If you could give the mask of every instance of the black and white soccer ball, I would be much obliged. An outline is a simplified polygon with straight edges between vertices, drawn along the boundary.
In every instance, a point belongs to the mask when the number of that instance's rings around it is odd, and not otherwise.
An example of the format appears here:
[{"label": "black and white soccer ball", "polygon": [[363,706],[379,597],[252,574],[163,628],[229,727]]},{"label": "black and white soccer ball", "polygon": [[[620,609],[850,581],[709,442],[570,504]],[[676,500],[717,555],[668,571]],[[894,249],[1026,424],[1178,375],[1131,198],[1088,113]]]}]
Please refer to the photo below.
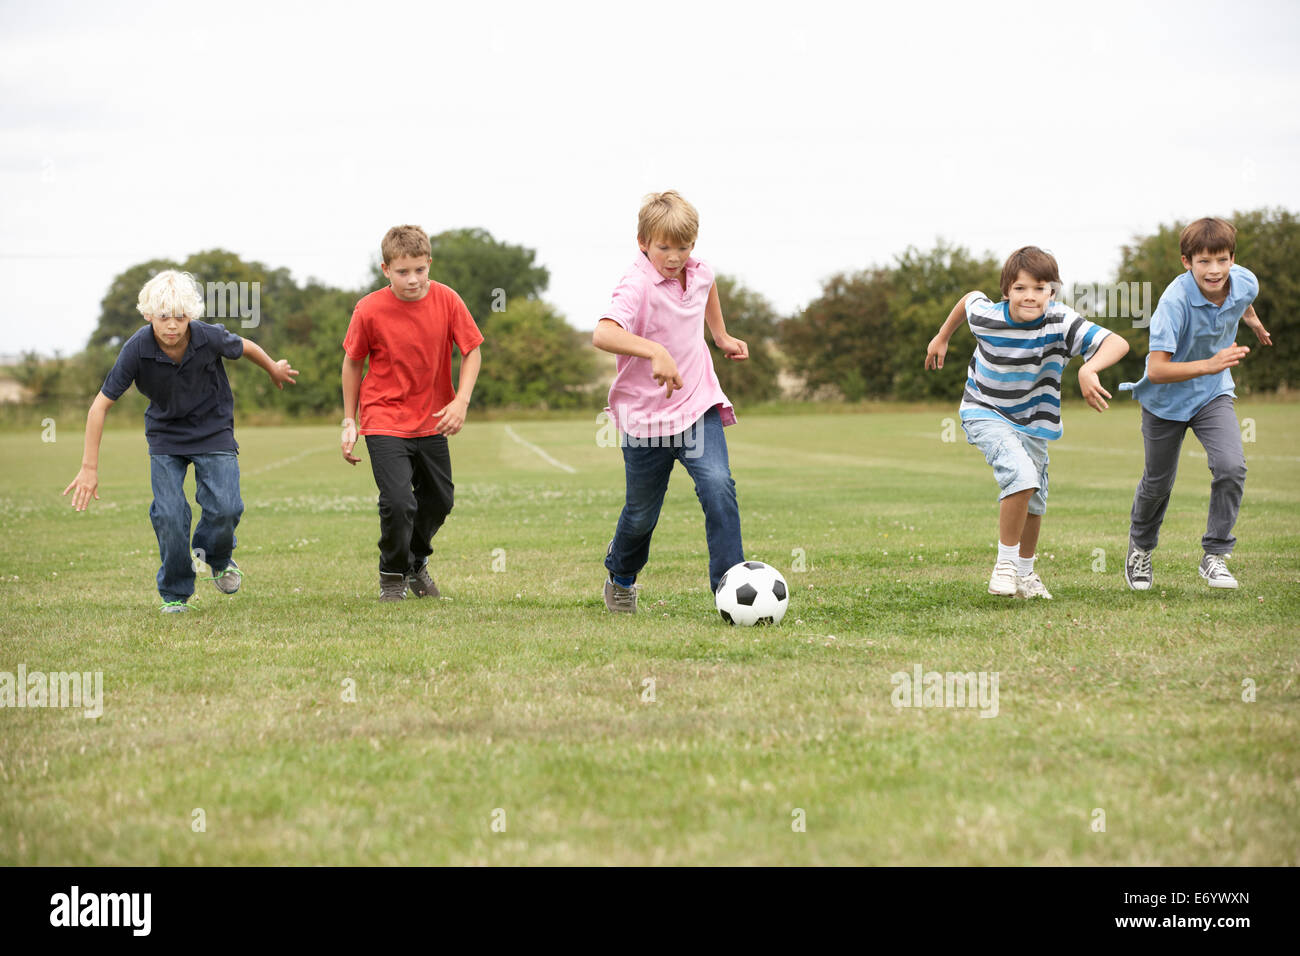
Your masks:
[{"label": "black and white soccer ball", "polygon": [[715,604],[722,618],[729,624],[747,626],[758,624],[779,624],[788,608],[788,587],[780,572],[763,562],[747,561],[735,565],[724,574],[715,594]]}]

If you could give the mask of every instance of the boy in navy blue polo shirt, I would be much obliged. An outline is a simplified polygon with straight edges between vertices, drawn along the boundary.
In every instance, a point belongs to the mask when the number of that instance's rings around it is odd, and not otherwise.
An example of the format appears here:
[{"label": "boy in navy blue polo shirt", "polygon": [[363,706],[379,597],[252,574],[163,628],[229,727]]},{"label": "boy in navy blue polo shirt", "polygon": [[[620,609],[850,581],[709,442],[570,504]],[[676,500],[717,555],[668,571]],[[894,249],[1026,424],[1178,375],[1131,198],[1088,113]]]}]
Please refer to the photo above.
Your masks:
[{"label": "boy in navy blue polo shirt", "polygon": [[1125,576],[1130,589],[1150,590],[1153,578],[1151,562],[1176,474],[1182,442],[1189,426],[1205,448],[1212,477],[1206,532],[1202,538],[1203,556],[1197,570],[1210,587],[1236,590],[1238,582],[1225,565],[1237,540],[1232,534],[1243,494],[1246,466],[1240,430],[1234,410],[1235,389],[1231,371],[1251,350],[1235,343],[1239,321],[1249,326],[1264,346],[1273,342],[1251,306],[1260,286],[1254,274],[1234,262],[1236,229],[1223,219],[1203,218],[1186,226],[1180,237],[1181,262],[1186,271],[1165,288],[1152,319],[1145,376],[1135,385],[1121,384],[1141,401],[1145,467],[1133,501]]},{"label": "boy in navy blue polo shirt", "polygon": [[195,465],[196,499],[203,512],[192,539],[193,550],[212,567],[214,585],[225,594],[237,592],[243,576],[231,556],[236,543],[234,532],[242,514],[236,441],[233,432],[233,398],[222,360],[245,356],[265,370],[280,390],[298,374],[286,360],[273,361],[261,347],[218,326],[197,321],[205,305],[198,285],[191,275],[168,269],[154,277],[142,288],[137,306],[150,324],[128,338],[88,413],[82,468],[63,494],[73,491],[73,507],[82,512],[97,495],[99,446],[108,409],[133,384],[151,401],[145,415],[154,499],[149,512],[159,544],[161,564],[156,580],[165,613],[186,611],[196,583],[191,548],[191,511],[182,487],[189,464]]}]

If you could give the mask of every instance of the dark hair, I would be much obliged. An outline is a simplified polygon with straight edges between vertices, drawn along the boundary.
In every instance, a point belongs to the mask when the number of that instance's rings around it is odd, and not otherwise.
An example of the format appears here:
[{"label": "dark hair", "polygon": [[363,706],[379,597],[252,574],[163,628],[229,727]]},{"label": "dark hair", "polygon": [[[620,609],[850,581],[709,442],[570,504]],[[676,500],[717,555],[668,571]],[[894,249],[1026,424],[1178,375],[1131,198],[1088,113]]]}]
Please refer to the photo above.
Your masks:
[{"label": "dark hair", "polygon": [[1025,272],[1037,281],[1053,283],[1053,295],[1057,294],[1062,285],[1056,259],[1049,253],[1035,246],[1025,246],[1013,252],[1006,261],[1002,270],[1000,284],[1002,296],[1007,297],[1011,285],[1021,271]]},{"label": "dark hair", "polygon": [[1205,217],[1189,224],[1180,234],[1180,254],[1189,260],[1199,253],[1227,252],[1231,255],[1235,255],[1236,229],[1229,221],[1213,217]]}]

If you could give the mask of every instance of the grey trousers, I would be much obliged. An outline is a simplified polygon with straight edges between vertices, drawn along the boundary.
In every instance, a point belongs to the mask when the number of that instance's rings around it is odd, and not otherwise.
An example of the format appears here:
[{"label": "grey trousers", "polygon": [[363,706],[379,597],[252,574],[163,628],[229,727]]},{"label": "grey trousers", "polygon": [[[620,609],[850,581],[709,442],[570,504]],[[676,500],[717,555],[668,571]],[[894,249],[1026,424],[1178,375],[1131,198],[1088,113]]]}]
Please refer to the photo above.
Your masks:
[{"label": "grey trousers", "polygon": [[1131,513],[1130,541],[1134,547],[1148,552],[1155,549],[1176,474],[1182,442],[1189,426],[1205,449],[1212,478],[1206,532],[1202,539],[1203,551],[1214,554],[1231,554],[1237,539],[1231,533],[1237,519],[1244,487],[1246,466],[1240,430],[1235,414],[1233,396],[1222,394],[1206,404],[1187,422],[1166,420],[1142,409],[1142,429],[1145,451],[1144,473],[1136,491]]}]

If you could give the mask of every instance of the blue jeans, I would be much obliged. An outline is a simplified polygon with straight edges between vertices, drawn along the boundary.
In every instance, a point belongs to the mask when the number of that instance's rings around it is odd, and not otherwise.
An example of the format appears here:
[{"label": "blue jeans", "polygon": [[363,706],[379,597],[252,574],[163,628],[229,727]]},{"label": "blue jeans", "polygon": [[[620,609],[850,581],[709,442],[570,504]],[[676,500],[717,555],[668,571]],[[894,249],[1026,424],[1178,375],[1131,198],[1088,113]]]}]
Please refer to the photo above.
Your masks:
[{"label": "blue jeans", "polygon": [[151,455],[151,480],[154,499],[150,508],[150,516],[159,544],[161,563],[157,576],[158,591],[164,601],[186,601],[195,591],[195,573],[190,534],[192,511],[184,494],[184,482],[189,464],[194,464],[197,501],[202,511],[200,520],[193,533],[192,546],[217,574],[228,566],[236,543],[235,530],[244,509],[239,490],[238,456],[233,452],[215,452],[190,456],[172,455]]},{"label": "blue jeans", "polygon": [[604,564],[612,574],[622,577],[635,577],[647,563],[651,536],[656,526],[674,463],[680,460],[694,482],[696,493],[704,513],[711,589],[715,590],[725,571],[744,560],[737,500],[719,411],[715,405],[682,434],[660,438],[639,439],[625,434],[622,439],[626,481],[626,501]]}]

